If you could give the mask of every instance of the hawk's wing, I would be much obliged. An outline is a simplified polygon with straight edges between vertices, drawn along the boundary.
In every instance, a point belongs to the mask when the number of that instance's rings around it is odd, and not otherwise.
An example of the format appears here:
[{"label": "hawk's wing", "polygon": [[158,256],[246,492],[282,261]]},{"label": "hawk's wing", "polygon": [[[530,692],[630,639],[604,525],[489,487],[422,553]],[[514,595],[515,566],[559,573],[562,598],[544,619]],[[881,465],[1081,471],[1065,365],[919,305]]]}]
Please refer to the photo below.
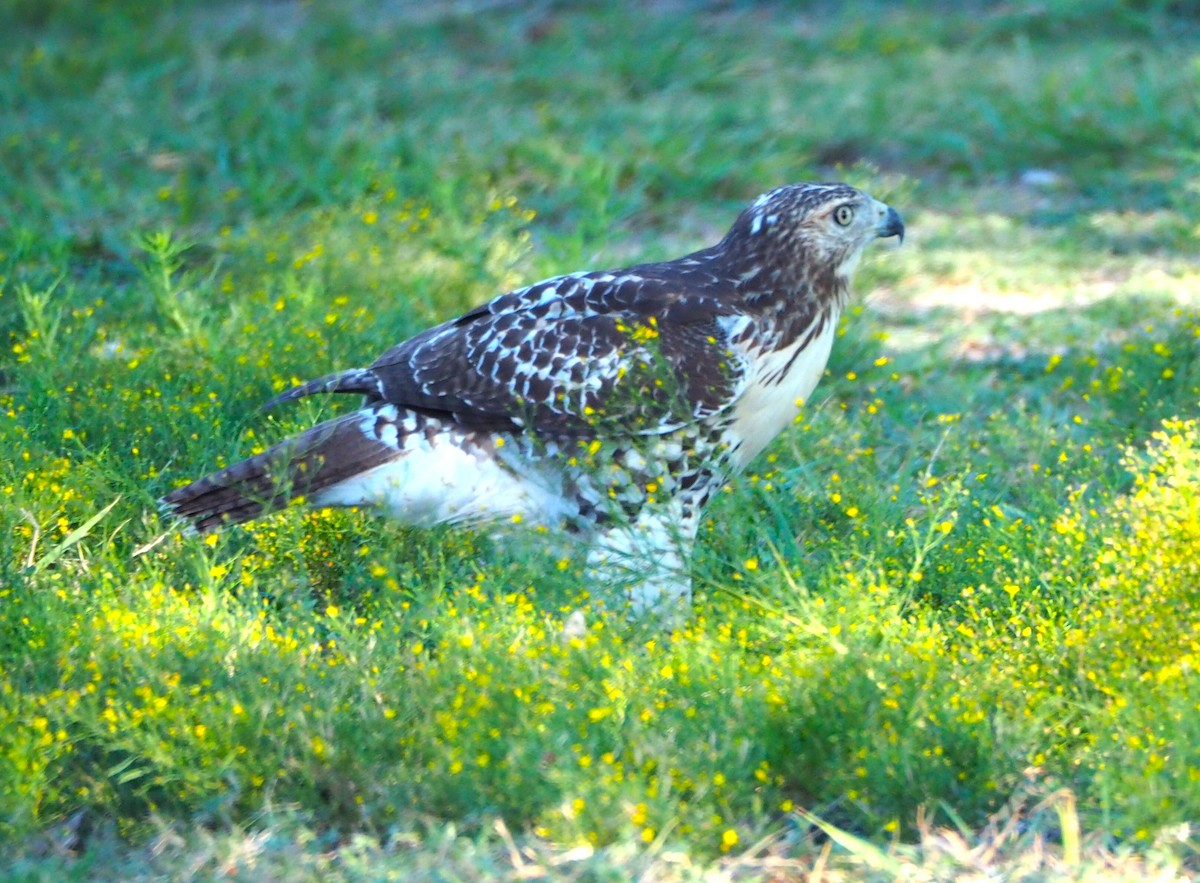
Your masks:
[{"label": "hawk's wing", "polygon": [[732,336],[745,329],[745,321],[722,295],[721,284],[712,274],[677,263],[670,265],[647,265],[613,273],[589,273],[556,277],[497,298],[451,322],[432,328],[389,350],[369,368],[324,377],[284,393],[274,402],[322,391],[364,392],[372,399],[422,411],[449,414],[462,426],[483,429],[529,428],[550,435],[663,433],[728,408],[746,382],[746,356]]}]

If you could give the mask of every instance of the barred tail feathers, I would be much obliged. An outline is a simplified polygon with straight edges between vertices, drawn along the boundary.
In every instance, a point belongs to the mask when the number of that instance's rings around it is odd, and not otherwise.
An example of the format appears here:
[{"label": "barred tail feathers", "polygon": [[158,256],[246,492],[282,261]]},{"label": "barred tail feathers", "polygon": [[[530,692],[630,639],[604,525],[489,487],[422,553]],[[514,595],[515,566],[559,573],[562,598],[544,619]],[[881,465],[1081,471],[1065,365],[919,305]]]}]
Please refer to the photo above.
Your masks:
[{"label": "barred tail feathers", "polygon": [[395,409],[391,406],[374,406],[321,424],[293,438],[282,441],[265,451],[168,493],[158,501],[163,513],[184,522],[190,530],[202,534],[230,525],[242,523],[283,508],[294,498],[316,494],[353,476],[387,463],[401,455],[396,434],[381,436],[377,428],[381,420],[391,422]]}]

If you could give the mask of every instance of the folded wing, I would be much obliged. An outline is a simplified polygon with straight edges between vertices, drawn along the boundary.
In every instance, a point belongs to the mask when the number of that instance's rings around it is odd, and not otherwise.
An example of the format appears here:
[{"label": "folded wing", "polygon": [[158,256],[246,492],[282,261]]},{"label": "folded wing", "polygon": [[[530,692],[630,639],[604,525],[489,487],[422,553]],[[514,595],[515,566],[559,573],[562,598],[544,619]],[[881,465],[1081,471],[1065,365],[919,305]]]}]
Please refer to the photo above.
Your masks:
[{"label": "folded wing", "polygon": [[743,352],[728,338],[733,309],[709,274],[675,263],[638,267],[625,271],[560,276],[497,298],[458,319],[429,330],[391,349],[367,369],[355,369],[324,377],[283,393],[269,404],[320,392],[352,392],[419,412],[449,417],[466,429],[509,431],[531,430],[545,436],[605,435],[610,428],[627,435],[664,433],[728,408],[745,379]]}]

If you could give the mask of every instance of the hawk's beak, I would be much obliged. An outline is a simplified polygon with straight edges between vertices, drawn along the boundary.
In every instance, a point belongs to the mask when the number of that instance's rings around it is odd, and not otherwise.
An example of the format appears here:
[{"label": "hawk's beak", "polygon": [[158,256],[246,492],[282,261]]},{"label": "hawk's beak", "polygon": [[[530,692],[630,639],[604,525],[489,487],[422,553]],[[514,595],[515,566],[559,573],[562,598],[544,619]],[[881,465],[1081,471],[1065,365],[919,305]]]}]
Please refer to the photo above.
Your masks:
[{"label": "hawk's beak", "polygon": [[889,206],[885,214],[880,220],[877,225],[877,237],[884,238],[895,236],[899,237],[900,244],[903,243],[905,232],[904,224],[899,214],[894,209]]}]

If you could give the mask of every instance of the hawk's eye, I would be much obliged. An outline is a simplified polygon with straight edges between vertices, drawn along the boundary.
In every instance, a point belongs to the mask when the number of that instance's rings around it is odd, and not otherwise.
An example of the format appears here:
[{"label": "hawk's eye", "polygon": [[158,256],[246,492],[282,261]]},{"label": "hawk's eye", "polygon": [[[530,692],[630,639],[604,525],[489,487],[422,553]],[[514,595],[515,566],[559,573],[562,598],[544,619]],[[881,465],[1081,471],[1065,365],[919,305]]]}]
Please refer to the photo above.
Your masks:
[{"label": "hawk's eye", "polygon": [[853,208],[848,205],[842,205],[837,207],[833,215],[835,222],[839,225],[844,227],[849,225],[853,217],[854,213]]}]

